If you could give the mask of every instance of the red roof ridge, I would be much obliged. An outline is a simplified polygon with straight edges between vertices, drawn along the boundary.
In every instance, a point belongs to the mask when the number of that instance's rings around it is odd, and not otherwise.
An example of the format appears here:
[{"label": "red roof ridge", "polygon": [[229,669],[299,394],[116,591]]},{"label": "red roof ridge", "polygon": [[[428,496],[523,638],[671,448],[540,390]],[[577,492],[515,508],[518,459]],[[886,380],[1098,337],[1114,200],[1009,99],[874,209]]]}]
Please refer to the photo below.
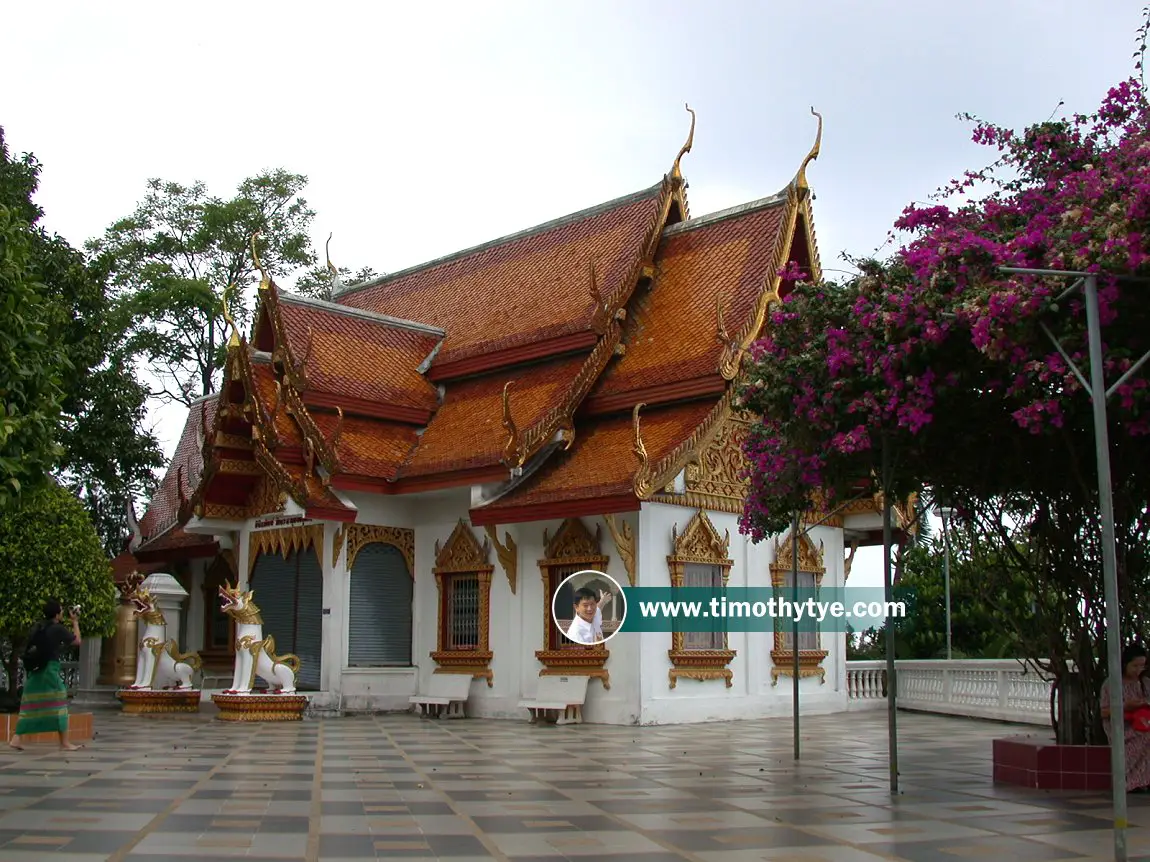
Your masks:
[{"label": "red roof ridge", "polygon": [[307,306],[339,315],[358,318],[396,328],[409,330],[442,337],[446,334],[445,330],[431,325],[370,311],[356,307],[293,293],[276,287],[279,300],[290,304]]},{"label": "red roof ridge", "polygon": [[772,195],[696,217],[691,218],[666,227],[662,236],[669,237],[693,230],[712,225],[718,222],[750,214],[759,210],[787,203],[789,187]]},{"label": "red roof ridge", "polygon": [[583,221],[593,216],[662,193],[666,178],[653,185],[560,217],[434,259],[383,275],[367,281],[345,287],[334,296],[336,300],[416,273],[459,260],[489,249],[547,232],[564,225]]}]

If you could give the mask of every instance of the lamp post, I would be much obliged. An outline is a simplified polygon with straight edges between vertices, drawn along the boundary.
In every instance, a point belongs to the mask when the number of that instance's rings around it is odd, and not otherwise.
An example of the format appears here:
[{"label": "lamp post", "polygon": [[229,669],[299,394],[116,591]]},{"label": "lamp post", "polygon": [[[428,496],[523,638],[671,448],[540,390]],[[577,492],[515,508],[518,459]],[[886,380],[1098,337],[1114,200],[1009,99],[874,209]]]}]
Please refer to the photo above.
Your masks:
[{"label": "lamp post", "polygon": [[944,581],[946,625],[946,657],[948,661],[952,660],[952,628],[951,605],[950,566],[949,531],[948,522],[955,512],[951,507],[940,506],[936,510],[936,514],[941,518],[944,546]]}]

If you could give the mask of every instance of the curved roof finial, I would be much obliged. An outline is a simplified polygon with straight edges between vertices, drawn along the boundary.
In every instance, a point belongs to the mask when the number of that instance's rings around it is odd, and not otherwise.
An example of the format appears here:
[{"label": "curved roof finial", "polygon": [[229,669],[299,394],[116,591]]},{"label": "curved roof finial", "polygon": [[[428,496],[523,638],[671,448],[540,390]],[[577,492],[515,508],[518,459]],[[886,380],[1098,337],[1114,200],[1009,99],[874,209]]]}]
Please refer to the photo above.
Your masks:
[{"label": "curved roof finial", "polygon": [[257,238],[261,236],[261,231],[258,230],[251,235],[251,252],[253,263],[259,271],[261,275],[261,281],[259,287],[261,291],[268,289],[271,283],[267,273],[259,257],[256,244]]},{"label": "curved roof finial", "polygon": [[686,110],[690,113],[692,118],[688,139],[680,150],[674,162],[671,174],[671,177],[681,179],[682,175],[680,165],[681,160],[684,155],[690,152],[693,144],[693,137],[695,129],[696,116],[694,111],[689,106],[689,104],[685,104]]},{"label": "curved roof finial", "polygon": [[327,262],[327,269],[334,275],[338,275],[338,270],[333,264],[330,258],[330,242],[334,234],[329,232],[329,236],[325,245],[325,254]]},{"label": "curved roof finial", "polygon": [[235,287],[234,283],[228,286],[225,290],[221,301],[222,307],[222,315],[231,332],[228,344],[229,349],[240,346],[241,342],[238,330],[228,308],[228,295]]},{"label": "curved roof finial", "polygon": [[806,167],[819,156],[820,151],[823,122],[822,116],[812,106],[810,110],[813,115],[818,118],[818,127],[815,142],[811,150],[804,160],[800,168],[796,177],[796,184],[799,189],[810,189],[806,177]]}]

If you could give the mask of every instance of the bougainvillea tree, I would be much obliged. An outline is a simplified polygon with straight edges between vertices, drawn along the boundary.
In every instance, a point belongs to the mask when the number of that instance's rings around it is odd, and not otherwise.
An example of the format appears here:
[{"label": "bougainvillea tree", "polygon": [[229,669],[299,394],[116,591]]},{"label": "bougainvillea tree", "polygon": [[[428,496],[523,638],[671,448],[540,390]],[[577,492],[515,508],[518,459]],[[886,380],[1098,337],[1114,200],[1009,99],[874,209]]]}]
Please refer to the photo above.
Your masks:
[{"label": "bougainvillea tree", "polygon": [[[888,489],[897,497],[923,488],[958,505],[963,523],[1011,545],[1003,558],[1026,572],[1057,607],[1029,648],[1062,676],[1073,663],[1095,693],[1103,626],[1097,479],[1092,404],[1067,357],[1089,378],[1087,331],[1082,292],[1064,295],[1072,279],[1005,274],[1003,267],[1069,270],[1097,273],[1107,386],[1119,380],[1150,347],[1150,106],[1140,82],[1130,79],[1110,89],[1097,112],[1039,123],[1018,133],[976,120],[973,139],[999,152],[990,168],[969,172],[940,191],[934,206],[908,206],[896,224],[906,243],[888,261],[855,261],[860,274],[843,283],[810,283],[793,267],[783,275],[794,286],[772,313],[763,338],[753,346],[740,398],[747,410],[761,417],[745,443],[752,483],[742,527],[757,539],[786,529],[793,512],[811,507],[815,491],[839,501],[882,474],[882,449],[889,454]],[[1141,632],[1142,608],[1150,599],[1150,578],[1144,549],[1150,537],[1150,370],[1150,364],[1121,383],[1108,403],[1125,635]]]}]

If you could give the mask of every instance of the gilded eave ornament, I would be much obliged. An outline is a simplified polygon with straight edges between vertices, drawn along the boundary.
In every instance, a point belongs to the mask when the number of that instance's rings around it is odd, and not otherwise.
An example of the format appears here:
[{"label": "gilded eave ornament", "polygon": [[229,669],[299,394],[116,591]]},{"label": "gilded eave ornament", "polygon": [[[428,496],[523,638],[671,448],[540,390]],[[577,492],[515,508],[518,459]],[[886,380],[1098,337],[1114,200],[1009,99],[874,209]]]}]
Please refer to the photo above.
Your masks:
[{"label": "gilded eave ornament", "polygon": [[269,289],[271,284],[270,278],[258,255],[256,240],[261,236],[261,231],[257,231],[252,234],[250,242],[251,254],[253,263],[261,275],[261,280],[259,286],[259,291],[265,291]]},{"label": "gilded eave ornament", "polygon": [[504,447],[503,458],[504,463],[513,470],[522,466],[523,460],[520,450],[521,444],[521,436],[512,416],[509,397],[509,389],[515,381],[508,381],[503,388],[502,397],[503,425],[508,434],[508,440]]},{"label": "gilded eave ornament", "polygon": [[696,116],[694,111],[689,106],[689,104],[685,104],[686,110],[690,113],[692,118],[688,137],[675,159],[671,173],[671,178],[680,180],[682,179],[681,164],[682,157],[691,151],[693,143],[693,139],[695,128]]},{"label": "gilded eave ornament", "polygon": [[812,115],[818,118],[818,126],[815,143],[801,165],[796,178],[796,184],[799,189],[809,190],[809,186],[806,175],[806,170],[809,164],[818,158],[820,152],[823,123],[822,117],[812,106],[810,110]]},{"label": "gilded eave ornament", "polygon": [[231,292],[235,290],[235,284],[230,284],[225,290],[221,299],[222,309],[222,315],[226,324],[229,328],[231,333],[229,338],[228,345],[229,350],[240,346],[242,341],[238,329],[230,312],[228,306],[228,297]]},{"label": "gilded eave ornament", "polygon": [[633,435],[633,450],[638,462],[638,469],[633,480],[633,486],[635,493],[640,499],[644,499],[650,490],[651,472],[649,457],[642,440],[639,415],[642,408],[646,406],[642,401],[634,406],[632,415]]}]

